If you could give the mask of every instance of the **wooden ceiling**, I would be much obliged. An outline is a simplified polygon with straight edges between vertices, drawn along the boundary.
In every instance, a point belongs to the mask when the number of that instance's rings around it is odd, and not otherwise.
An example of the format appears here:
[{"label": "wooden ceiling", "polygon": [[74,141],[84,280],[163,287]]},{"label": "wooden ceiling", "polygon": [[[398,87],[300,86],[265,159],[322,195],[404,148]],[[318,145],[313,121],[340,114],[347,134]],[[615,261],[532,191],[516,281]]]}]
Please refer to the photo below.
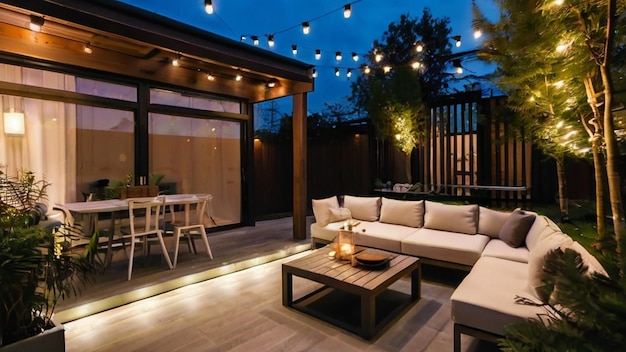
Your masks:
[{"label": "wooden ceiling", "polygon": [[[222,37],[116,1],[94,0],[87,1],[65,0],[48,1],[44,0],[10,0],[0,3],[0,51],[39,60],[123,75],[169,85],[174,85],[217,94],[244,98],[253,103],[290,95],[313,91],[312,66],[245,44]],[[41,32],[34,32],[28,28],[32,16],[39,16],[45,19]],[[181,57],[179,67],[172,66],[172,60]],[[85,45],[91,46],[92,53],[84,52]],[[274,88],[267,87],[269,81],[276,83]],[[243,76],[240,81],[234,80],[237,75]],[[216,79],[212,80],[206,79],[209,74]]]}]

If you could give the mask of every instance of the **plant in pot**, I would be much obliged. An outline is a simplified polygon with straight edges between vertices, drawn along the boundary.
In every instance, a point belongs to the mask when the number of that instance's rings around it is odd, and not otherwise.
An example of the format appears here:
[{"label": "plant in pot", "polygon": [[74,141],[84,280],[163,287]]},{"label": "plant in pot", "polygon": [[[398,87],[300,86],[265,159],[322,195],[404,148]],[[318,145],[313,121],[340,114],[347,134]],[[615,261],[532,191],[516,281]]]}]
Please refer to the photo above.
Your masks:
[{"label": "plant in pot", "polygon": [[[46,190],[51,185],[44,180],[37,180],[32,172],[20,172],[15,176],[9,176],[0,170],[0,351],[9,351],[20,350],[18,346],[31,343],[34,337],[47,335],[43,332],[54,327],[53,314],[59,300],[79,293],[81,288],[93,279],[93,273],[97,272],[101,267],[95,255],[95,243],[90,245],[81,253],[72,253],[70,243],[72,238],[77,235],[77,229],[62,223],[49,224],[45,221],[46,207],[42,202],[46,201]],[[39,349],[30,345],[29,350],[51,350],[49,339],[45,346]]]}]

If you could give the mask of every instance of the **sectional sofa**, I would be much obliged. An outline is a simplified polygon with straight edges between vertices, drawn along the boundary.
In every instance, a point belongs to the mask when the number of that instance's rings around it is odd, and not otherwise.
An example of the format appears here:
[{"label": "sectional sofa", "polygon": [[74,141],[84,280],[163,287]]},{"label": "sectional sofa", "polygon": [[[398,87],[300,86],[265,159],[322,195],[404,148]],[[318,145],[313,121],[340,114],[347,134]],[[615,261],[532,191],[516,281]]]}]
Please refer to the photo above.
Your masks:
[{"label": "sectional sofa", "polygon": [[358,226],[353,228],[356,244],[419,257],[423,263],[444,266],[468,271],[467,275],[451,295],[451,311],[454,324],[454,351],[460,351],[462,334],[470,335],[493,342],[504,334],[504,327],[524,319],[535,318],[544,312],[543,308],[515,303],[516,295],[544,303],[548,298],[541,295],[543,264],[549,250],[570,248],[578,251],[589,270],[607,274],[597,260],[579,244],[563,233],[555,223],[545,216],[519,209],[509,212],[496,211],[479,205],[454,205],[424,200],[419,201],[397,200],[379,197],[346,196],[312,200],[312,205],[315,221],[311,226],[311,237],[313,249],[332,242],[346,222],[358,222]]}]

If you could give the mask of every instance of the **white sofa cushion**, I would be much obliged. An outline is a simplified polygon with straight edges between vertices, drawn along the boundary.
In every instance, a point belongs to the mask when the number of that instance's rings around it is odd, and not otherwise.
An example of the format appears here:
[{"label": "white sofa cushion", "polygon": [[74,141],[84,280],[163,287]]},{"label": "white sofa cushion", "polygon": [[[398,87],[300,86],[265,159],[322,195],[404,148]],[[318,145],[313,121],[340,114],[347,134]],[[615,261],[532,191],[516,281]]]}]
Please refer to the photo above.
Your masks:
[{"label": "white sofa cushion", "polygon": [[332,208],[332,206],[329,210],[330,212],[329,219],[329,223],[343,221],[351,219],[351,213],[349,209],[347,208],[339,207],[341,208]]},{"label": "white sofa cushion", "polygon": [[510,246],[515,248],[522,246],[525,242],[526,237],[536,218],[535,213],[527,213],[521,209],[517,209],[512,212],[507,220],[502,227],[499,234],[499,238]]},{"label": "white sofa cushion", "polygon": [[323,227],[327,225],[330,221],[330,208],[339,208],[339,204],[338,200],[336,196],[326,198],[322,199],[312,199],[312,208],[315,219],[318,224]]},{"label": "white sofa cushion", "polygon": [[508,212],[497,211],[481,206],[480,205],[479,210],[478,233],[490,236],[492,238],[499,238],[499,234],[501,229],[509,217],[509,215],[512,213]]},{"label": "white sofa cushion", "polygon": [[510,246],[501,240],[497,239],[491,239],[482,252],[482,256],[489,256],[504,259],[511,260],[524,263],[528,263],[529,251],[525,246],[516,247],[516,248]]},{"label": "white sofa cushion", "polygon": [[325,226],[321,226],[320,224],[316,222],[311,224],[310,230],[311,238],[315,238],[320,239],[331,242],[334,241],[338,234],[339,229],[344,226],[344,221],[340,221],[338,222],[330,223]]},{"label": "white sofa cushion", "polygon": [[424,210],[424,200],[416,201],[396,200],[383,197],[382,202],[380,216],[380,222],[392,224],[401,225],[417,228],[423,226]]},{"label": "white sofa cushion", "polygon": [[358,245],[377,248],[400,253],[402,249],[401,242],[403,239],[417,231],[416,228],[400,225],[389,224],[377,222],[372,222],[362,221],[358,226],[354,228],[355,236],[355,243]]},{"label": "white sofa cushion", "polygon": [[488,236],[477,234],[470,235],[462,233],[421,228],[414,233],[402,240],[402,253],[410,255],[466,265],[471,266],[477,261],[484,249],[490,239]]},{"label": "white sofa cushion", "polygon": [[561,232],[561,230],[552,220],[545,216],[538,214],[526,237],[525,243],[527,248],[531,251],[535,248],[538,242],[542,239],[557,232]]},{"label": "white sofa cushion", "polygon": [[[547,302],[550,294],[545,294],[539,289],[545,285],[543,281],[545,273],[544,272],[544,266],[548,253],[553,250],[563,250],[573,245],[573,241],[570,237],[560,232],[555,232],[539,241],[534,249],[530,250],[528,262],[528,285],[532,294],[537,298],[543,302]],[[551,292],[552,288],[548,288],[548,292]]]},{"label": "white sofa cushion", "polygon": [[429,201],[425,201],[424,227],[430,229],[469,234],[477,234],[477,217],[478,205],[452,205]]},{"label": "white sofa cushion", "polygon": [[572,245],[569,248],[576,251],[580,254],[584,265],[587,266],[587,274],[590,275],[594,273],[597,273],[608,277],[608,274],[601,264],[594,255],[593,255],[584,247],[578,242],[574,241]]},{"label": "white sofa cushion", "polygon": [[355,219],[366,221],[376,221],[379,219],[380,211],[380,197],[362,197],[346,195],[344,196],[343,207],[350,209],[351,215]]},{"label": "white sofa cushion", "polygon": [[451,317],[457,323],[500,335],[504,335],[504,327],[529,318],[537,318],[537,314],[545,313],[543,308],[515,303],[515,295],[531,298],[527,283],[528,275],[528,265],[523,263],[494,257],[483,256],[477,261],[472,269],[455,290],[451,297]]}]

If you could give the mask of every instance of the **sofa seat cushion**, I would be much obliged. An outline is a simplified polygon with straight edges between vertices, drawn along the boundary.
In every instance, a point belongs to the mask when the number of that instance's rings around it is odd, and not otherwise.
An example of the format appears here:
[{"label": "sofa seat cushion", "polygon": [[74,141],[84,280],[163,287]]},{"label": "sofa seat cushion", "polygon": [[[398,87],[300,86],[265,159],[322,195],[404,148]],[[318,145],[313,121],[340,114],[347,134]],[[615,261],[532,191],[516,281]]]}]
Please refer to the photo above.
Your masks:
[{"label": "sofa seat cushion", "polygon": [[483,251],[482,256],[487,256],[510,260],[524,263],[528,263],[529,250],[524,246],[514,248],[510,246],[503,241],[498,239],[491,239]]},{"label": "sofa seat cushion", "polygon": [[406,254],[465,265],[471,266],[477,261],[484,249],[490,239],[489,236],[477,234],[471,235],[461,233],[421,228],[411,235],[402,240],[402,253]]},{"label": "sofa seat cushion", "polygon": [[355,233],[355,244],[363,246],[376,248],[400,253],[402,248],[401,243],[402,240],[418,231],[416,228],[407,226],[374,222],[362,221],[357,227],[353,229]]},{"label": "sofa seat cushion", "polygon": [[451,297],[451,313],[453,321],[457,323],[500,335],[504,335],[504,327],[529,318],[537,318],[537,314],[544,313],[543,308],[532,306],[516,304],[515,299],[516,295],[529,298],[533,297],[528,289],[528,271],[527,264],[499,258],[483,256],[477,261],[472,269],[455,290]]}]

